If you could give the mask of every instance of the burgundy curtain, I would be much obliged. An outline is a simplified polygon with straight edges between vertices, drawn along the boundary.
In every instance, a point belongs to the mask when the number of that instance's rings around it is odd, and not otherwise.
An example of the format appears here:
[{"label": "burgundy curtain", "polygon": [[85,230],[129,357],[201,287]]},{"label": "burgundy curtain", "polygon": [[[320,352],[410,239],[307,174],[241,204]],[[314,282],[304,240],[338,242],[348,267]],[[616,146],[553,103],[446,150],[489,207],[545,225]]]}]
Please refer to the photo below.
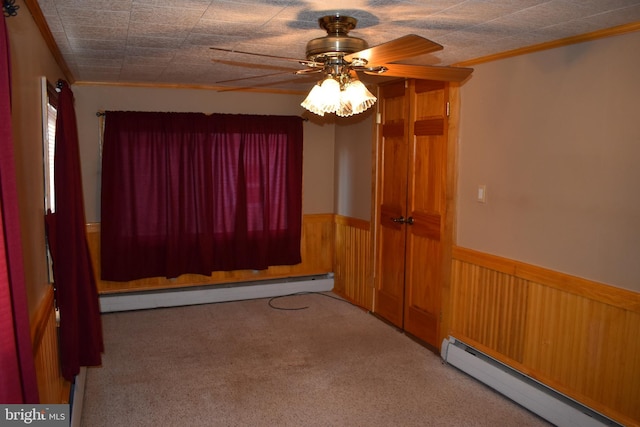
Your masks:
[{"label": "burgundy curtain", "polygon": [[103,280],[125,281],[148,277],[174,277],[186,273],[209,275],[213,271],[225,271],[243,269],[264,269],[272,265],[292,265],[300,262],[302,175],[302,119],[298,117],[219,114],[134,112],[106,112],[102,167],[101,230],[101,270]]},{"label": "burgundy curtain", "polygon": [[39,399],[30,336],[30,329],[25,284],[20,229],[11,119],[11,89],[9,47],[5,18],[0,16],[0,117],[4,118],[0,122],[0,404],[38,403]]},{"label": "burgundy curtain", "polygon": [[77,129],[73,93],[66,82],[59,82],[60,90],[56,126],[54,169],[55,203],[55,213],[47,215],[47,223],[49,246],[53,261],[53,271],[56,290],[56,298],[60,313],[60,345],[62,372],[66,379],[71,380],[79,371],[80,366],[96,366],[101,364],[101,354],[103,350],[103,341],[97,289],[86,237],[86,225],[82,187]]}]

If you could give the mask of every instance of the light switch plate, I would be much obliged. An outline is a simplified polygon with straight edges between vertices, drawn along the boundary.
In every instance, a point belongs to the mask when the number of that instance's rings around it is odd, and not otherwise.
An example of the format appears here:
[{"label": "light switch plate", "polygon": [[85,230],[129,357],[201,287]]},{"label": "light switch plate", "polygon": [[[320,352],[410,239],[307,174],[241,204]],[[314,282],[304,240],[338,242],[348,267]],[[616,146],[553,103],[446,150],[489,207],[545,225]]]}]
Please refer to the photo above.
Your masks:
[{"label": "light switch plate", "polygon": [[477,189],[477,195],[476,200],[481,203],[486,203],[486,185],[479,185]]}]

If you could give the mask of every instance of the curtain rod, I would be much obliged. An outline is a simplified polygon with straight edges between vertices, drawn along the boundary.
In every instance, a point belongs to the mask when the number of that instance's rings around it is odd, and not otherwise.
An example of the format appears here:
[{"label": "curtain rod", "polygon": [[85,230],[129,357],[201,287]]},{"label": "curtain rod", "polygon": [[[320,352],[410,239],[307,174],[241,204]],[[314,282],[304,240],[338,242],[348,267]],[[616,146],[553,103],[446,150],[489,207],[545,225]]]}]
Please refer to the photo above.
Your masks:
[{"label": "curtain rod", "polygon": [[[97,113],[96,111],[96,116],[99,117],[105,116],[107,114],[103,111],[98,111]],[[302,118],[304,122],[309,121],[309,118],[301,116],[300,115],[301,120]]]}]

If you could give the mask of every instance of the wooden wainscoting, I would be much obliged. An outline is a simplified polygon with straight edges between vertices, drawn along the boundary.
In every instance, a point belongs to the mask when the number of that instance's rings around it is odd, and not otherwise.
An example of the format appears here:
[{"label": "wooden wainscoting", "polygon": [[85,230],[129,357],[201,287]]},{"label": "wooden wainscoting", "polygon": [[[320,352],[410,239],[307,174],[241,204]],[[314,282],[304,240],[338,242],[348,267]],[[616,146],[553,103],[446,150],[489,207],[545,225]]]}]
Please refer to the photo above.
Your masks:
[{"label": "wooden wainscoting", "polygon": [[33,317],[31,321],[31,336],[36,374],[37,378],[40,404],[54,404],[69,403],[70,383],[62,377],[59,355],[58,334],[54,304],[54,296],[53,287],[50,287]]},{"label": "wooden wainscoting", "polygon": [[369,310],[373,310],[373,298],[371,244],[371,234],[369,221],[337,215],[335,223],[336,228],[335,233],[334,292],[360,306]]},{"label": "wooden wainscoting", "polygon": [[451,292],[452,308],[451,335],[625,425],[640,425],[640,294],[518,262],[462,248],[453,248]]},{"label": "wooden wainscoting", "polygon": [[243,270],[223,272],[214,272],[209,276],[193,274],[186,274],[174,279],[169,279],[160,277],[124,282],[100,281],[100,223],[87,223],[87,237],[99,294],[146,290],[152,290],[227,283],[321,274],[325,274],[333,271],[334,247],[334,214],[309,214],[303,216],[303,225],[301,247],[302,263],[291,266],[275,266],[261,271]]}]

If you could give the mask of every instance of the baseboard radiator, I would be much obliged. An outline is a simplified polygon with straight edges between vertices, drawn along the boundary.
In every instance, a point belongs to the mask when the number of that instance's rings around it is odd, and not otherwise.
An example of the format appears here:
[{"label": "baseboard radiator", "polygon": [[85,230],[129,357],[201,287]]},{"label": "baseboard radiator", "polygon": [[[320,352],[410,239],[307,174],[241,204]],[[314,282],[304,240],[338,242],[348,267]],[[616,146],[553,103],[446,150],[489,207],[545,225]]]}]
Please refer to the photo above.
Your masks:
[{"label": "baseboard radiator", "polygon": [[441,356],[445,362],[459,369],[555,425],[561,427],[586,427],[619,426],[616,422],[595,411],[544,385],[504,364],[452,337],[443,340],[441,350]]},{"label": "baseboard radiator", "polygon": [[191,305],[244,300],[275,297],[303,292],[319,292],[332,291],[334,284],[333,272],[328,274],[288,278],[235,283],[226,285],[221,284],[183,288],[121,293],[115,294],[104,294],[100,296],[100,307],[102,313]]},{"label": "baseboard radiator", "polygon": [[76,375],[71,392],[71,414],[70,427],[81,427],[80,423],[81,419],[84,401],[84,396],[86,381],[87,367],[81,365],[78,375]]}]

